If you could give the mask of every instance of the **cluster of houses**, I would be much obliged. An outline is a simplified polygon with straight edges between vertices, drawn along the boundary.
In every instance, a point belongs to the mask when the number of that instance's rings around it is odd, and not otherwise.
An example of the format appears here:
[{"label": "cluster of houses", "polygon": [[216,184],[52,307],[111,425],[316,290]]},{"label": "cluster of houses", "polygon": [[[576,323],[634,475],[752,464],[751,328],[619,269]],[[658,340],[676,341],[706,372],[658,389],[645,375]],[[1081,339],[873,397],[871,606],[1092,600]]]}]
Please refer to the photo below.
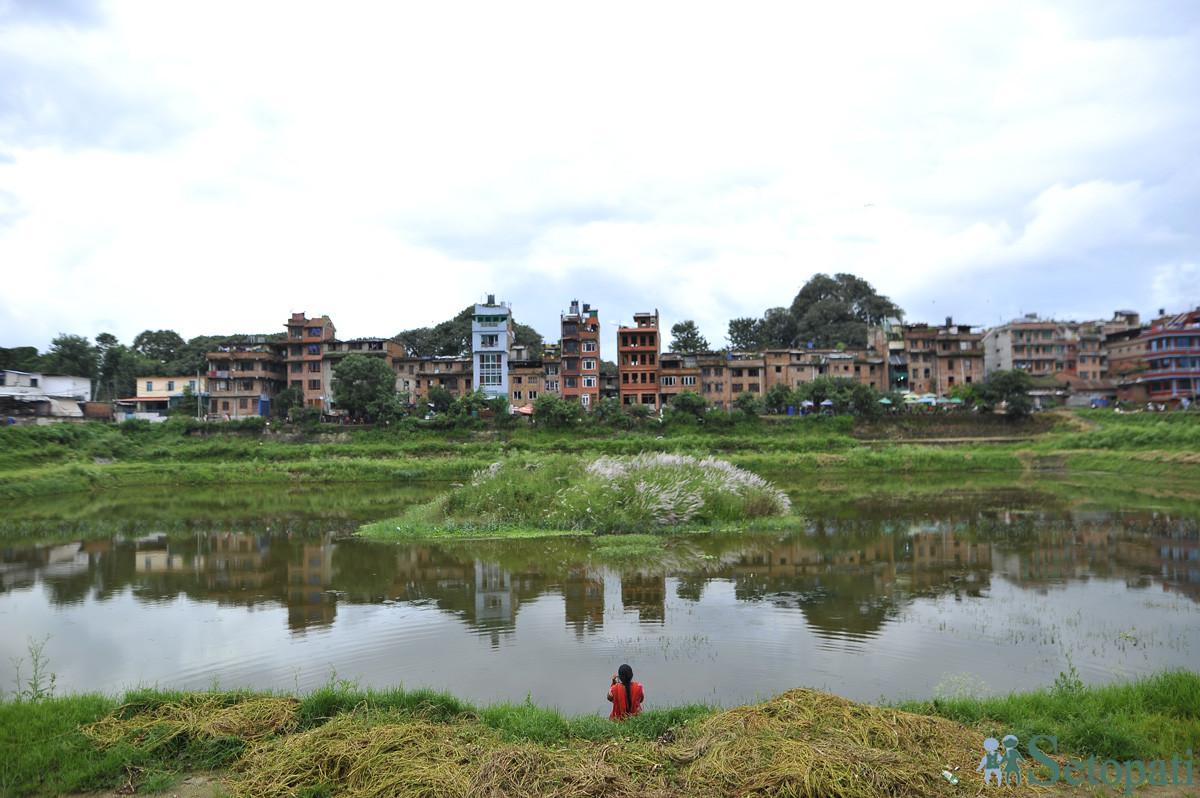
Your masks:
[{"label": "cluster of houses", "polygon": [[[457,397],[479,390],[489,397],[507,397],[515,411],[528,413],[539,395],[552,394],[591,409],[605,396],[658,410],[683,390],[693,391],[726,410],[743,391],[762,396],[778,383],[791,387],[825,376],[849,378],[877,391],[946,399],[956,387],[982,382],[993,372],[1020,369],[1033,376],[1033,402],[1087,406],[1117,402],[1185,407],[1200,394],[1200,308],[1142,324],[1136,312],[1118,310],[1110,321],[1066,322],[1024,317],[988,330],[947,320],[943,325],[907,324],[891,319],[869,331],[867,349],[769,349],[759,352],[664,352],[658,311],[634,313],[630,325],[617,328],[614,374],[601,374],[600,310],[575,300],[561,317],[560,340],[534,351],[515,343],[511,305],[491,297],[474,307],[470,354],[458,357],[414,357],[392,338],[338,339],[332,320],[293,312],[282,339],[261,337],[231,341],[207,355],[207,372],[199,375],[139,378],[137,395],[117,403],[116,418],[158,418],[169,405],[195,400],[197,413],[216,420],[272,415],[275,397],[287,387],[300,388],[304,403],[338,416],[331,386],[335,366],[349,354],[381,358],[396,374],[396,389],[418,405],[435,386]],[[10,412],[15,405],[28,416],[79,419],[106,412],[86,403],[92,394],[88,379],[0,371],[0,412]]]}]

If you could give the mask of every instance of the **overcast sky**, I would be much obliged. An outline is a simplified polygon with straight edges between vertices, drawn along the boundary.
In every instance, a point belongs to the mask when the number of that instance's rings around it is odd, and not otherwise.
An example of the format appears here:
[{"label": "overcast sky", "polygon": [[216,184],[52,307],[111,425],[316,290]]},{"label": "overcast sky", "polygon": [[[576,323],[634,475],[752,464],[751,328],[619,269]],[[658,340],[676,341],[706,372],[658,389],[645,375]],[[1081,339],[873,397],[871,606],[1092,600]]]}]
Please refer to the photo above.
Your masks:
[{"label": "overcast sky", "polygon": [[905,309],[906,320],[991,326],[1028,312],[1061,319],[1109,318],[1116,309],[1177,312],[1200,305],[1200,1],[1034,2],[535,3],[515,2],[112,2],[0,0],[0,346],[47,346],[56,334],[113,332],[125,344],[144,329],[172,329],[183,335],[280,331],[293,310],[332,317],[340,337],[381,336],[442,321],[490,293],[511,304],[516,319],[557,340],[559,316],[574,298],[599,308],[610,359],[617,325],[657,307],[665,327],[690,317],[715,347],[724,344],[729,319],[788,304],[816,272],[857,274]]}]

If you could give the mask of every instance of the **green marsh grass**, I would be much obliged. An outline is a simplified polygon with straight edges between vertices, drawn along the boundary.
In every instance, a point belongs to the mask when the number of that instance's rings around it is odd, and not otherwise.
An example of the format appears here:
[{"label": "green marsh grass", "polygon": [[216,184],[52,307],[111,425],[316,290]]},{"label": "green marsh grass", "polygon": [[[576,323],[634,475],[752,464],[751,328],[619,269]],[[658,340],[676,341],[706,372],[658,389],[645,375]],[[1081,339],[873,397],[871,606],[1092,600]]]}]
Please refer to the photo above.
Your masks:
[{"label": "green marsh grass", "polygon": [[588,459],[564,455],[537,458],[513,457],[475,472],[468,481],[434,501],[411,509],[404,517],[365,526],[362,534],[374,537],[398,537],[485,536],[492,533],[544,530],[586,532],[623,532],[659,530],[679,526],[709,526],[787,515],[791,499],[759,476],[721,460],[666,453],[645,453],[630,457],[603,457]]},{"label": "green marsh grass", "polygon": [[1189,750],[1200,751],[1200,673],[1185,671],[1166,671],[1132,682],[1103,686],[1086,686],[1064,673],[1052,688],[1002,696],[942,698],[925,701],[900,701],[894,706],[907,711],[941,716],[972,727],[992,725],[998,731],[1014,734],[1024,742],[1037,733],[1058,736],[1059,750],[1118,761],[1168,759]]}]

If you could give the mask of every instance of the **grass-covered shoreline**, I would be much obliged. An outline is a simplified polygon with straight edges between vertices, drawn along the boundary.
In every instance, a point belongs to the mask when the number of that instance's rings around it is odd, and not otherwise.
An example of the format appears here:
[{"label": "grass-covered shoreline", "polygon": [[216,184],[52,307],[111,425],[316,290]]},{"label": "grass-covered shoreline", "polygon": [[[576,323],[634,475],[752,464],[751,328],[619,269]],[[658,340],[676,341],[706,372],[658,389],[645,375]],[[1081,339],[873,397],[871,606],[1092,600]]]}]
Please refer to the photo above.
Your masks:
[{"label": "grass-covered shoreline", "polygon": [[1200,673],[1170,670],[1131,682],[1090,687],[1063,676],[1053,687],[993,698],[938,698],[880,706],[854,703],[820,692],[798,688],[756,705],[726,709],[700,705],[649,709],[627,723],[615,724],[600,715],[572,716],[527,703],[475,706],[448,693],[425,690],[362,690],[342,681],[299,696],[238,691],[186,692],[142,689],[117,697],[92,694],[52,697],[44,694],[0,703],[0,793],[14,797],[117,788],[128,783],[140,791],[165,790],[192,771],[226,771],[233,795],[448,795],[482,793],[489,787],[535,795],[561,794],[572,783],[585,795],[601,785],[605,794],[695,794],[740,795],[755,791],[831,796],[962,794],[940,777],[947,765],[970,790],[981,777],[972,770],[984,736],[1052,734],[1058,738],[1060,757],[1160,761],[1200,748]]},{"label": "grass-covered shoreline", "polygon": [[609,429],[545,430],[533,428],[440,430],[374,429],[303,432],[264,428],[234,429],[215,424],[202,427],[175,421],[164,424],[76,425],[0,429],[0,499],[152,485],[303,484],[363,481],[462,480],[495,462],[514,457],[538,458],[567,453],[592,458],[660,453],[719,458],[764,477],[776,473],[803,474],[1028,472],[1070,470],[1155,476],[1200,477],[1200,412],[1119,414],[1108,411],[1062,411],[1007,425],[979,416],[907,416],[861,421],[846,417],[790,420],[775,424],[746,422],[725,430],[666,426],[616,431]]}]

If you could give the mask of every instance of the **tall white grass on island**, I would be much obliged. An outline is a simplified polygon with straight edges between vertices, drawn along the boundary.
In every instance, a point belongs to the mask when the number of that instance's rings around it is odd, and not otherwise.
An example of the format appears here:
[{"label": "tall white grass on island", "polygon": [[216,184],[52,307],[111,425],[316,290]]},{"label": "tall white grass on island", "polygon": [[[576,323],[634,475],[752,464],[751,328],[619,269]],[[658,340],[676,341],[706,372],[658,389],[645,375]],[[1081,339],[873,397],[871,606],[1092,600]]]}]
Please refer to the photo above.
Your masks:
[{"label": "tall white grass on island", "polygon": [[668,453],[645,453],[634,456],[602,457],[589,461],[567,456],[497,462],[473,474],[471,481],[439,500],[443,520],[498,524],[528,524],[543,527],[605,531],[626,531],[687,524],[711,524],[786,515],[792,506],[787,495],[764,479],[723,460]]}]

